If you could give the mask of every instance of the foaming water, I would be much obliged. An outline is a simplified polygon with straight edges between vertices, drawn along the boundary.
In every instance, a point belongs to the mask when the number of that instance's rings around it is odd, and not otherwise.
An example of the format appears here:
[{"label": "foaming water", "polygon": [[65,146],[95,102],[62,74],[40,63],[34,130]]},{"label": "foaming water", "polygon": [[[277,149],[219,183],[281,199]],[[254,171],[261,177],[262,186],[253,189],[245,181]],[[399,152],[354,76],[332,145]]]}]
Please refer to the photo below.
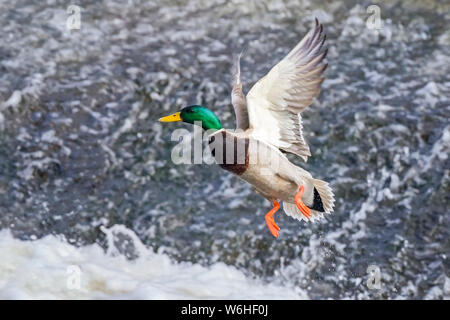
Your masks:
[{"label": "foaming water", "polygon": [[[0,255],[8,258],[0,260],[0,298],[5,299],[307,299],[307,295],[299,290],[269,283],[265,284],[260,280],[250,279],[237,269],[222,263],[217,263],[208,267],[203,267],[197,264],[173,262],[166,254],[155,253],[144,246],[133,232],[122,226],[115,226],[104,231],[111,242],[106,253],[100,246],[94,244],[78,248],[57,237],[50,235],[35,241],[21,241],[16,239],[6,230],[0,231]],[[128,237],[129,243],[138,254],[132,261],[118,253],[114,243],[119,235]]]}]

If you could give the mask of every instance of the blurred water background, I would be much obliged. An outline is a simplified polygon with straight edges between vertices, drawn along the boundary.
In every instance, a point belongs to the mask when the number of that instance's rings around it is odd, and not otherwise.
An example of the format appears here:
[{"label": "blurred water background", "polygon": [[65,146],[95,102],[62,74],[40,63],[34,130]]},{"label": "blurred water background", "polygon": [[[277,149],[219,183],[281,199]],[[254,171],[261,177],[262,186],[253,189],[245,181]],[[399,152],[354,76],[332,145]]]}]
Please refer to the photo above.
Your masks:
[{"label": "blurred water background", "polygon": [[[450,190],[449,186],[450,112],[450,5],[446,0],[420,1],[222,1],[78,1],[81,11],[80,31],[66,29],[68,1],[17,1],[0,1],[0,226],[2,230],[4,264],[32,250],[33,241],[13,251],[18,241],[36,240],[49,235],[57,248],[65,242],[82,248],[96,243],[109,253],[126,257],[131,265],[140,259],[141,246],[168,257],[171,262],[207,267],[225,265],[260,283],[272,284],[311,299],[344,298],[450,299]],[[203,104],[217,113],[225,127],[234,128],[234,117],[230,101],[231,70],[234,56],[246,48],[242,61],[242,77],[245,93],[304,36],[316,17],[324,24],[329,50],[328,67],[320,96],[304,114],[304,131],[313,155],[306,164],[296,157],[289,157],[316,177],[330,182],[336,194],[336,212],[322,223],[302,224],[280,213],[275,218],[282,230],[279,239],[272,238],[263,219],[271,204],[252,191],[251,186],[213,165],[174,165],[170,156],[175,143],[170,138],[174,128],[193,129],[187,124],[159,124],[156,119],[191,104]],[[375,3],[380,8],[381,30],[368,29],[366,8]],[[0,283],[4,289],[21,274],[0,263]],[[368,266],[379,267],[382,289],[368,289]]]}]

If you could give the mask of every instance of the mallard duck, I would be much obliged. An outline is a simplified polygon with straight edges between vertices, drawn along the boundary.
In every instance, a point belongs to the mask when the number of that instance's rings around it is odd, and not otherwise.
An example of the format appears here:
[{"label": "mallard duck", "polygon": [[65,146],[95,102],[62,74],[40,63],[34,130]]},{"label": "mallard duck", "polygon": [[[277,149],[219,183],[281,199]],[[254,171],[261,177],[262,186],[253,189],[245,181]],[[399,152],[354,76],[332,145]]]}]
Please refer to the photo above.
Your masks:
[{"label": "mallard duck", "polygon": [[314,221],[324,218],[324,213],[332,213],[334,205],[334,195],[327,182],[313,178],[309,172],[290,162],[284,153],[288,152],[297,155],[305,161],[311,156],[310,149],[304,138],[301,113],[309,106],[320,91],[320,86],[324,79],[323,73],[327,66],[323,61],[328,51],[324,46],[326,37],[323,33],[323,27],[316,18],[315,25],[306,35],[289,53],[252,87],[248,94],[244,97],[240,75],[240,54],[237,60],[231,93],[231,100],[236,114],[236,130],[223,129],[218,117],[209,109],[200,105],[187,106],[174,114],[158,119],[162,122],[182,121],[188,123],[201,125],[203,129],[207,130],[211,152],[216,162],[223,168],[251,184],[257,192],[273,203],[273,207],[265,216],[266,223],[272,235],[278,237],[280,229],[274,220],[274,215],[280,208],[279,200],[283,202],[283,208],[286,214],[297,220]]}]

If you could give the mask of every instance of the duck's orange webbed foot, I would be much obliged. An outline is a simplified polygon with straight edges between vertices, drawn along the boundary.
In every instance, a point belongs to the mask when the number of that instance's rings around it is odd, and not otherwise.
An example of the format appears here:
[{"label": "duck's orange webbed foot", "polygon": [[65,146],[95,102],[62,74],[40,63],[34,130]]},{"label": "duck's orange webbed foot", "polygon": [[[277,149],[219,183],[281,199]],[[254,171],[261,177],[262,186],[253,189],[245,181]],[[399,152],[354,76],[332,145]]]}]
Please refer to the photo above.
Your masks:
[{"label": "duck's orange webbed foot", "polygon": [[275,201],[273,202],[274,208],[269,211],[265,216],[265,219],[268,227],[270,231],[274,237],[278,237],[280,228],[278,226],[275,222],[273,216],[278,210],[280,207],[278,201]]},{"label": "duck's orange webbed foot", "polygon": [[301,186],[300,186],[299,190],[294,198],[294,200],[298,208],[304,216],[308,219],[310,218],[311,213],[309,208],[302,202],[301,198],[303,194],[305,189],[303,185]]}]

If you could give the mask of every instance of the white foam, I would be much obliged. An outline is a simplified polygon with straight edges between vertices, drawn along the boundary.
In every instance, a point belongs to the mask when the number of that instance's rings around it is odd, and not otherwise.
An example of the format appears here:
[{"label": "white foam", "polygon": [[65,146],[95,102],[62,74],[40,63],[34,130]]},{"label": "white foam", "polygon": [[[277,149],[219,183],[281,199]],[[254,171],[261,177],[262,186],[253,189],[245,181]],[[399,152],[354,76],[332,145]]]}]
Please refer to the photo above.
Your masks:
[{"label": "white foam", "polygon": [[[129,299],[307,299],[306,294],[297,290],[269,283],[263,284],[260,280],[247,277],[241,272],[233,267],[220,263],[205,267],[195,264],[173,262],[167,255],[153,252],[139,242],[136,246],[140,257],[132,261],[108,249],[106,254],[99,245],[91,245],[78,248],[69,244],[55,236],[48,236],[35,241],[22,241],[14,238],[8,230],[1,230],[0,236],[0,299],[114,299],[118,298]],[[116,231],[123,231],[129,237],[131,230],[127,231],[119,227]],[[108,228],[106,236],[111,236],[113,232]],[[108,237],[108,242],[110,246],[113,238]],[[133,243],[138,237],[132,237]]]}]

